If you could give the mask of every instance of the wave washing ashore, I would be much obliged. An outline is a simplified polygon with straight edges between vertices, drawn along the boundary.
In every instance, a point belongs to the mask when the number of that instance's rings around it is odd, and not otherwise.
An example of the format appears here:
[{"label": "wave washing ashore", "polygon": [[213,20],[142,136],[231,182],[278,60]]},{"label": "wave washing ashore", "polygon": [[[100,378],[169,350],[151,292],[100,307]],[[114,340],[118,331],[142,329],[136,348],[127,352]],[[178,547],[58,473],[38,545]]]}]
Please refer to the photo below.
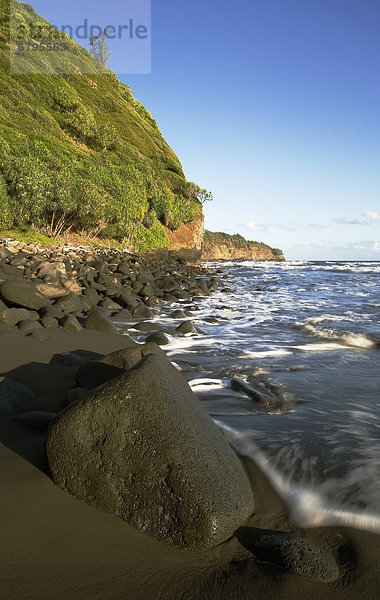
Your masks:
[{"label": "wave washing ashore", "polygon": [[[344,525],[380,532],[380,262],[331,262],[294,262],[282,263],[238,262],[208,263],[216,270],[219,266],[229,278],[230,293],[218,292],[207,298],[200,299],[193,320],[198,332],[185,338],[172,338],[166,349],[171,359],[181,367],[192,388],[238,452],[254,461],[265,473],[278,493],[287,501],[293,517],[301,526]],[[174,321],[159,316],[161,325],[173,326]]]}]

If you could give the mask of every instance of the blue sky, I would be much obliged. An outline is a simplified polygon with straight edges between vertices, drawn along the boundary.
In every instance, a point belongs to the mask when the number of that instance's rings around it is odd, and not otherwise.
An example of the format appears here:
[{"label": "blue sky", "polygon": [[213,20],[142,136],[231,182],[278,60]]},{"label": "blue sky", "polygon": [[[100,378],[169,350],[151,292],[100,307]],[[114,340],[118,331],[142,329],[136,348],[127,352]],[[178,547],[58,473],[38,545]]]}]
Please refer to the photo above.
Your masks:
[{"label": "blue sky", "polygon": [[[126,75],[122,47],[115,43],[109,66],[118,73],[156,118],[163,134],[181,160],[187,177],[214,192],[214,201],[205,205],[206,225],[209,229],[236,233],[282,248],[289,259],[380,259],[380,4],[378,0],[205,0],[186,3],[170,0],[152,0],[152,56],[151,75]],[[93,1],[67,0],[63,3],[36,0],[32,3],[38,12],[56,24],[62,17],[78,21],[85,16],[104,25],[117,18],[122,21],[128,17],[128,0]]]}]

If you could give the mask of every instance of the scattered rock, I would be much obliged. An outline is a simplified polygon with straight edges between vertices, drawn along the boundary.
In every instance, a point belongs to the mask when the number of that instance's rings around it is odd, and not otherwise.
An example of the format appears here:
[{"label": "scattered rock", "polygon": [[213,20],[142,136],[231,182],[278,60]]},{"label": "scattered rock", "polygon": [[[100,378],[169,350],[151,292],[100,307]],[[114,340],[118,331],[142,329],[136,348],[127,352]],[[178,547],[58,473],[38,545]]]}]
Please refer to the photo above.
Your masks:
[{"label": "scattered rock", "polygon": [[15,280],[8,280],[1,284],[0,289],[0,295],[7,303],[33,310],[39,310],[42,308],[50,305],[50,300],[43,294],[29,281],[21,279]]},{"label": "scattered rock", "polygon": [[42,325],[39,322],[32,319],[25,319],[27,320],[23,320],[18,323],[18,327],[19,331],[20,331],[27,334],[42,329]]},{"label": "scattered rock", "polygon": [[169,315],[170,318],[177,319],[184,319],[186,318],[186,314],[181,310],[173,310]]},{"label": "scattered rock", "polygon": [[259,404],[267,406],[275,407],[279,407],[281,403],[280,398],[275,395],[272,391],[268,389],[265,385],[261,384],[253,385],[255,384],[248,384],[243,380],[233,377],[231,380],[231,387],[232,389],[243,393],[249,396],[253,400]]},{"label": "scattered rock", "polygon": [[50,337],[46,331],[46,330],[41,329],[41,330],[34,331],[28,334],[27,333],[28,337],[34,341],[42,342],[50,339]]},{"label": "scattered rock", "polygon": [[121,294],[120,294],[118,298],[120,303],[125,307],[129,309],[131,309],[135,308],[139,304],[135,296],[134,296],[130,293],[126,291],[125,291]]},{"label": "scattered rock", "polygon": [[85,329],[90,329],[112,334],[117,334],[118,330],[115,324],[105,315],[96,308],[93,308],[89,313],[85,321],[84,325]]},{"label": "scattered rock", "polygon": [[63,328],[72,332],[78,332],[83,330],[83,328],[76,317],[72,315],[67,315],[60,319],[59,323]]},{"label": "scattered rock", "polygon": [[136,323],[133,327],[135,329],[139,331],[145,332],[158,331],[162,331],[162,327],[159,323],[143,321],[143,322]]},{"label": "scattered rock", "polygon": [[46,316],[45,316],[40,319],[40,321],[41,325],[46,329],[48,329],[57,328],[59,323],[57,319],[52,317]]},{"label": "scattered rock", "polygon": [[88,361],[86,358],[73,352],[66,352],[68,353],[56,354],[51,358],[51,364],[57,364],[65,366],[74,367],[78,367]]},{"label": "scattered rock", "polygon": [[191,333],[197,333],[197,331],[193,325],[191,321],[187,320],[189,321],[185,321],[179,325],[176,329],[176,333],[183,335]]},{"label": "scattered rock", "polygon": [[9,325],[17,325],[21,321],[26,320],[30,318],[30,313],[27,309],[17,308],[7,308],[0,312],[0,320]]},{"label": "scattered rock", "polygon": [[146,340],[144,340],[148,343],[154,343],[160,346],[164,345],[168,345],[170,342],[170,340],[167,335],[160,331],[156,331],[158,332],[154,332],[147,336]]},{"label": "scattered rock", "polygon": [[112,311],[120,311],[122,307],[117,303],[110,298],[105,298],[105,299],[101,301],[100,306],[101,306],[106,309]]},{"label": "scattered rock", "polygon": [[115,320],[126,320],[130,319],[131,315],[130,311],[127,309],[123,309],[117,312],[118,313],[113,314],[112,318]]},{"label": "scattered rock", "polygon": [[271,565],[282,571],[307,577],[313,580],[328,583],[336,582],[342,575],[341,569],[334,558],[319,548],[315,544],[295,533],[242,527],[237,532],[238,539],[255,557],[257,561]]},{"label": "scattered rock", "polygon": [[11,411],[15,409],[24,409],[29,408],[32,406],[35,396],[33,392],[26,387],[11,379],[4,377],[0,377],[0,411]]},{"label": "scattered rock", "polygon": [[84,307],[83,303],[80,297],[75,294],[70,292],[67,296],[63,297],[56,302],[54,306],[66,313],[72,313],[79,314],[83,311]]},{"label": "scattered rock", "polygon": [[36,288],[48,298],[51,299],[56,299],[68,295],[68,290],[61,286],[48,283],[37,283]]},{"label": "scattered rock", "polygon": [[152,318],[154,314],[152,310],[146,306],[145,307],[143,304],[139,305],[132,311],[132,315],[135,317],[147,318],[148,319]]}]

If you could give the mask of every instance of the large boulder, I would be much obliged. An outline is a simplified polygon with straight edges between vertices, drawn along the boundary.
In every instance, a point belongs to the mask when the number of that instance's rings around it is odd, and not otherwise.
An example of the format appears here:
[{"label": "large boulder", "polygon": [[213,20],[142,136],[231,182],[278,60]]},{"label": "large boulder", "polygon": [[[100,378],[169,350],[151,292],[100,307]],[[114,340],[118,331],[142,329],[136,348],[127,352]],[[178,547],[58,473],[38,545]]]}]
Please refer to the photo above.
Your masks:
[{"label": "large boulder", "polygon": [[88,361],[80,366],[76,375],[76,380],[77,386],[87,389],[93,389],[123,374],[134,367],[141,361],[143,357],[149,354],[161,354],[166,357],[165,352],[154,343],[148,343],[143,345],[136,344],[131,347],[115,351],[97,360]]},{"label": "large boulder", "polygon": [[42,293],[38,290],[32,282],[20,279],[14,280],[6,280],[0,287],[0,295],[7,303],[29,309],[34,310],[38,310],[51,304],[50,300]]},{"label": "large boulder", "polygon": [[238,458],[189,387],[185,380],[168,359],[160,354],[147,355],[132,370],[94,390],[59,414],[48,430],[46,448],[52,476],[57,485],[81,500],[122,519],[147,534],[175,547],[195,551],[207,549],[227,540],[253,511],[253,498],[249,481]]}]

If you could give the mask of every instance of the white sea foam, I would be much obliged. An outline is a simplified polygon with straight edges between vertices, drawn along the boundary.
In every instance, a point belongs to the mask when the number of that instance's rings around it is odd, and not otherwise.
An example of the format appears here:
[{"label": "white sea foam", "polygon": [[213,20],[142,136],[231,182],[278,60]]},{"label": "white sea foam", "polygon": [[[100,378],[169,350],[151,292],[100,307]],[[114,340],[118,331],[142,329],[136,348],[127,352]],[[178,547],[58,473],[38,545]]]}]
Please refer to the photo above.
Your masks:
[{"label": "white sea foam", "polygon": [[291,350],[283,349],[272,349],[274,350],[258,351],[243,351],[245,352],[236,358],[254,358],[275,357],[284,356],[293,354]]},{"label": "white sea foam", "polygon": [[304,329],[316,337],[335,340],[340,342],[344,345],[360,348],[369,348],[375,346],[375,342],[363,334],[350,331],[340,330],[332,328],[327,328],[317,327],[309,323],[304,325]]},{"label": "white sea foam", "polygon": [[213,419],[240,456],[246,457],[253,461],[265,474],[275,490],[286,502],[293,518],[303,527],[318,527],[330,525],[338,525],[349,526],[369,531],[380,532],[380,514],[373,511],[351,507],[334,505],[326,498],[318,487],[312,487],[306,484],[292,482],[291,478],[283,475],[280,471],[273,467],[272,462],[251,438],[247,437],[244,433],[233,428],[218,419]]}]

